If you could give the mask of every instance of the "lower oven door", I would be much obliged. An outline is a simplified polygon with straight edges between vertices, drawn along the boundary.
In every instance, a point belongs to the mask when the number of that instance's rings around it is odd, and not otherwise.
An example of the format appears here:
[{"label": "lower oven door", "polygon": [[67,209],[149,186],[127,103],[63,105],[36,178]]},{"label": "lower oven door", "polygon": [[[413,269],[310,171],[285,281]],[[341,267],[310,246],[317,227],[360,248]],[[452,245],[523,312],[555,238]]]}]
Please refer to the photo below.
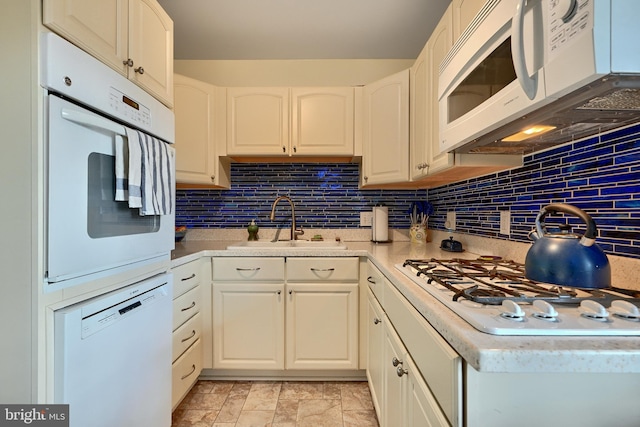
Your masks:
[{"label": "lower oven door", "polygon": [[[49,113],[48,138],[47,251],[47,282],[59,285],[70,279],[84,278],[93,273],[101,272],[155,258],[168,257],[174,246],[174,214],[141,216],[138,208],[130,209],[127,201],[115,201],[115,142],[117,138],[125,138],[124,126],[51,94],[48,98]],[[175,190],[171,190],[171,197],[175,199]]]}]

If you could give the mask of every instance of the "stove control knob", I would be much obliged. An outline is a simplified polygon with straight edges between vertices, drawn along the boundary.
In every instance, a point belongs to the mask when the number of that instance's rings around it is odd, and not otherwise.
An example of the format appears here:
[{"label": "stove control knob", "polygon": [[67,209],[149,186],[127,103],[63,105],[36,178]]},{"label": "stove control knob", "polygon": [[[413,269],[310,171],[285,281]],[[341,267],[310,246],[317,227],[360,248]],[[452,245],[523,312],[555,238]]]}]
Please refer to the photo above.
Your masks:
[{"label": "stove control knob", "polygon": [[553,306],[546,301],[542,300],[534,300],[532,305],[534,310],[533,312],[533,316],[540,319],[548,320],[553,321],[557,320],[558,313]]},{"label": "stove control knob", "polygon": [[616,300],[611,303],[610,311],[613,312],[614,316],[630,320],[634,320],[636,321],[640,320],[640,310],[637,306],[633,304],[628,301],[622,300]]},{"label": "stove control knob", "polygon": [[525,318],[525,313],[520,306],[516,303],[510,300],[503,300],[501,305],[499,308],[502,317],[503,317],[515,320],[521,321]]},{"label": "stove control knob", "polygon": [[603,305],[595,301],[589,300],[585,300],[580,303],[580,305],[578,309],[582,316],[588,318],[596,320],[606,321],[609,315],[609,314]]}]

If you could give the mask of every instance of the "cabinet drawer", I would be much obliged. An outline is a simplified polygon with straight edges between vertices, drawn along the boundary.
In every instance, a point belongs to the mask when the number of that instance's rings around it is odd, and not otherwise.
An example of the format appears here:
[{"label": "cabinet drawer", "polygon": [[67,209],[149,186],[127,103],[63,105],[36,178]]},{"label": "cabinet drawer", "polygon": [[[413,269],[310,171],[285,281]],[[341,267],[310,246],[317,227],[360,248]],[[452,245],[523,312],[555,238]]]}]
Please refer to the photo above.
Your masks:
[{"label": "cabinet drawer", "polygon": [[384,276],[370,260],[367,263],[368,276],[367,274],[367,283],[369,287],[375,296],[382,305],[383,303],[383,291],[384,283],[389,281]]},{"label": "cabinet drawer", "polygon": [[199,285],[173,300],[173,329],[175,330],[188,319],[200,311],[201,306],[200,291]]},{"label": "cabinet drawer", "polygon": [[202,330],[202,322],[200,313],[196,313],[195,315],[186,321],[186,322],[173,332],[172,339],[172,347],[173,361],[174,361],[201,336]]},{"label": "cabinet drawer", "polygon": [[244,282],[251,281],[284,281],[284,258],[280,257],[221,257],[219,258],[213,258],[213,281],[240,281]]},{"label": "cabinet drawer", "polygon": [[173,274],[174,292],[174,298],[176,298],[198,285],[201,281],[201,260],[197,260],[176,267],[172,269]]},{"label": "cabinet drawer", "polygon": [[184,397],[197,379],[202,369],[202,349],[201,340],[197,340],[172,366],[172,408],[174,409]]},{"label": "cabinet drawer", "polygon": [[390,282],[384,284],[384,310],[395,328],[425,381],[452,425],[458,425],[459,421],[462,389],[462,367],[461,358],[406,299],[399,292]]},{"label": "cabinet drawer", "polygon": [[359,259],[356,257],[288,257],[286,261],[287,277],[287,282],[320,282],[335,281],[350,282],[358,280],[359,272]]}]

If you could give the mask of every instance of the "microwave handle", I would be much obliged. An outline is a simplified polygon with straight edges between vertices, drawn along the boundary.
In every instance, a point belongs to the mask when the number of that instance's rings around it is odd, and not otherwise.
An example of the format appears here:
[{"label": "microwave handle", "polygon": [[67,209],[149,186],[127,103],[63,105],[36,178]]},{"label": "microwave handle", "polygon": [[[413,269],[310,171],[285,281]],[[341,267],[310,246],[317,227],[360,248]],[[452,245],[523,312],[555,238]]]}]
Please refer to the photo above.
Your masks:
[{"label": "microwave handle", "polygon": [[125,127],[117,123],[102,117],[67,108],[63,108],[61,114],[64,119],[81,125],[105,130],[113,132],[118,135],[126,136]]},{"label": "microwave handle", "polygon": [[525,0],[518,0],[515,13],[513,19],[512,27],[511,44],[514,66],[518,82],[528,98],[532,100],[535,98],[537,87],[537,76],[529,76],[526,63],[524,44],[524,12]]}]

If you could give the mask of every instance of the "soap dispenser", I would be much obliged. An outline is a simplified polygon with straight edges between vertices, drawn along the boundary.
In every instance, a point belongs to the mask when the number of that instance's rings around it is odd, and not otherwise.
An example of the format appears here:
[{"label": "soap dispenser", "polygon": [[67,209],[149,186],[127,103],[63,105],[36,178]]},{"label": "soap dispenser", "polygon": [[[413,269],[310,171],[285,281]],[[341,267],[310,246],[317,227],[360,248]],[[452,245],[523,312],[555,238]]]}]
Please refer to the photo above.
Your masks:
[{"label": "soap dispenser", "polygon": [[251,241],[257,241],[258,239],[258,235],[259,227],[255,222],[255,220],[251,220],[251,222],[247,229],[249,234],[248,240]]}]

